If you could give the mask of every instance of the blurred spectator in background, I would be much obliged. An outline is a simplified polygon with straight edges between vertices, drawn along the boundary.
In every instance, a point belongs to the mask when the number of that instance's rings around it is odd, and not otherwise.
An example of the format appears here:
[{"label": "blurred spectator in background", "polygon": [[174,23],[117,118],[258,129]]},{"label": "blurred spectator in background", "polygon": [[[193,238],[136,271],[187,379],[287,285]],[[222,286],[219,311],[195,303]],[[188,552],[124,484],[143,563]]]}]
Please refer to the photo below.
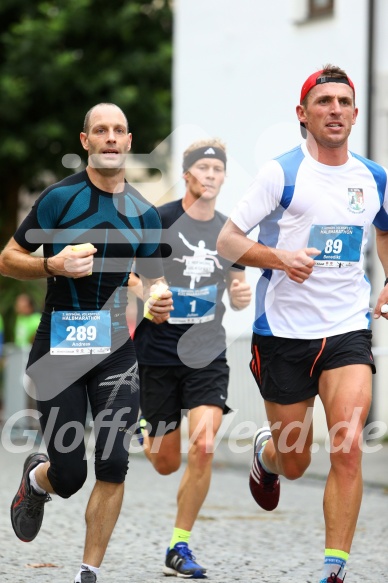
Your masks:
[{"label": "blurred spectator in background", "polygon": [[1,359],[3,355],[4,337],[4,325],[2,316],[0,313],[0,359]]},{"label": "blurred spectator in background", "polygon": [[34,302],[30,295],[26,293],[22,293],[17,296],[15,302],[15,309],[16,317],[14,333],[14,344],[21,348],[30,346],[34,339],[41,318],[41,314],[36,312]]},{"label": "blurred spectator in background", "polygon": [[4,341],[4,324],[2,315],[0,313],[0,406],[2,402],[2,397],[3,377],[3,363]]}]

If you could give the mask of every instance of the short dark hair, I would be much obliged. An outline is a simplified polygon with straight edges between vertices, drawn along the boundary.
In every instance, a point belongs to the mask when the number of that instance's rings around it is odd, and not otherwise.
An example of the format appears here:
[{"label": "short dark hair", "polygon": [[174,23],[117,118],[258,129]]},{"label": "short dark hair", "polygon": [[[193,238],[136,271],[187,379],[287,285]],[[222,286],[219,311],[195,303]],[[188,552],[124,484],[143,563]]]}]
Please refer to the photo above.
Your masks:
[{"label": "short dark hair", "polygon": [[[341,79],[352,87],[354,96],[355,98],[355,93],[354,86],[347,74],[344,70],[337,66],[331,64],[327,64],[323,66],[322,70],[317,72],[316,74],[312,74],[305,82],[302,88],[301,94],[303,94],[306,87],[309,84],[309,87],[306,92],[303,99],[300,100],[301,105],[306,106],[310,89],[317,83],[317,79],[325,78],[332,79]],[[310,84],[309,81],[313,78],[314,80]]]}]

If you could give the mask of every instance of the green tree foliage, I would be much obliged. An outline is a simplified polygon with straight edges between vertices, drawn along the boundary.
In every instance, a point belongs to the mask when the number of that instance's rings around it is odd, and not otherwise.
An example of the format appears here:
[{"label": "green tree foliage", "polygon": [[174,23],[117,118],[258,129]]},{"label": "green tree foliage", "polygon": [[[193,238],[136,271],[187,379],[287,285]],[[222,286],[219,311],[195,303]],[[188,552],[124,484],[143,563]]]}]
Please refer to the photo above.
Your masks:
[{"label": "green tree foliage", "polygon": [[[71,172],[61,164],[64,155],[74,153],[85,156],[78,140],[86,111],[97,103],[106,101],[116,103],[125,111],[133,137],[132,150],[137,153],[150,153],[171,131],[171,98],[172,12],[169,0],[117,0],[110,2],[101,0],[2,0],[0,4],[0,160],[0,247],[2,248],[16,228],[19,189],[23,185],[36,190],[41,188],[40,179],[44,170],[51,170],[58,180]],[[4,281],[1,277],[0,292]]]},{"label": "green tree foliage", "polygon": [[171,132],[171,37],[172,21],[171,10],[167,0],[144,1],[118,0],[111,2],[100,0],[52,0],[32,2],[28,0],[2,0],[0,7],[0,89],[1,133],[0,147],[2,195],[0,199],[1,231],[9,231],[15,220],[14,213],[5,212],[15,205],[15,187],[20,184],[33,185],[43,170],[50,169],[59,178],[70,172],[62,164],[62,155],[75,152],[82,155],[79,140],[84,114],[93,105],[102,101],[115,102],[126,112],[133,135],[133,151],[141,153],[149,152]]}]

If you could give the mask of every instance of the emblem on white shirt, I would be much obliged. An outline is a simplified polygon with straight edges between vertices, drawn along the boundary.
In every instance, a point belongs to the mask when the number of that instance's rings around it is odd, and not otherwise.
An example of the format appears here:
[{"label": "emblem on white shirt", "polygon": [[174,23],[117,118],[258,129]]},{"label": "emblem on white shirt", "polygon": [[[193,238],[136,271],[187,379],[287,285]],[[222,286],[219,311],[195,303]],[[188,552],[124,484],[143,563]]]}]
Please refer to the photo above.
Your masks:
[{"label": "emblem on white shirt", "polygon": [[348,193],[349,209],[352,213],[356,213],[356,214],[360,213],[365,212],[364,200],[363,189],[361,188],[348,188]]}]

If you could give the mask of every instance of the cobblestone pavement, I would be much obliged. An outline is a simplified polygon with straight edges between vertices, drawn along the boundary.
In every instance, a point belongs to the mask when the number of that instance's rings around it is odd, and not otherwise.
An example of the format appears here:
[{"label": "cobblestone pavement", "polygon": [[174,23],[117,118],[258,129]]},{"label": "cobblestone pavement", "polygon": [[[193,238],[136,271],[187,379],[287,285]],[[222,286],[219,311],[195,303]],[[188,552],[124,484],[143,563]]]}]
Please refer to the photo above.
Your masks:
[{"label": "cobblestone pavement", "polygon": [[[270,513],[261,510],[250,496],[248,485],[249,466],[242,463],[232,466],[216,458],[211,488],[193,532],[190,545],[195,552],[199,562],[208,568],[209,580],[215,583],[239,582],[278,583],[318,583],[324,549],[324,528],[322,512],[323,479],[303,478],[296,482],[281,481],[281,499],[278,509]],[[84,537],[84,511],[93,483],[93,465],[91,459],[88,479],[82,491],[67,501],[56,498],[46,506],[44,522],[39,536],[31,543],[21,543],[13,533],[9,517],[9,506],[20,482],[22,465],[27,453],[11,453],[0,446],[1,473],[0,478],[0,583],[72,583],[80,564]],[[169,580],[161,572],[165,551],[171,535],[175,513],[175,498],[181,471],[169,477],[159,476],[141,454],[133,454],[126,484],[124,504],[97,583],[158,583]],[[388,579],[388,489],[378,485],[366,488],[345,583],[386,583]],[[52,564],[56,566],[33,568],[34,564]]]}]

